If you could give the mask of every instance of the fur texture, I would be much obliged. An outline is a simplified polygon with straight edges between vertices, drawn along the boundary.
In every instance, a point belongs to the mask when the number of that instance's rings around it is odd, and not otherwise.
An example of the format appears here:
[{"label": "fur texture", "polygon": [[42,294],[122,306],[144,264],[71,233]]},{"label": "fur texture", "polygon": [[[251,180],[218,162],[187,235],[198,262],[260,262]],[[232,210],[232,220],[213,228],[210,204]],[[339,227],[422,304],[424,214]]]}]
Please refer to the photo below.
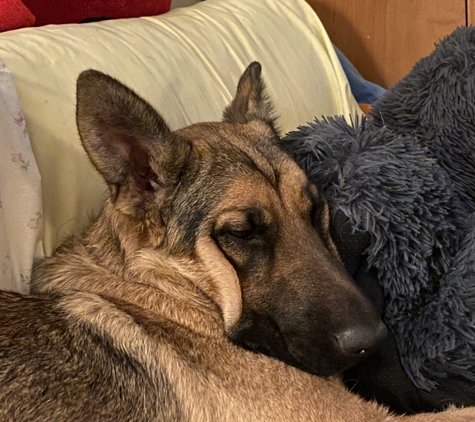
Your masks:
[{"label": "fur texture", "polygon": [[371,243],[365,253],[368,264],[376,270],[385,295],[384,320],[395,334],[403,363],[408,374],[419,388],[430,389],[437,385],[437,379],[453,374],[475,381],[475,220],[472,214],[475,209],[475,172],[473,146],[475,134],[475,28],[460,28],[440,43],[431,55],[417,63],[413,70],[377,102],[368,121],[348,123],[341,117],[317,121],[287,135],[284,145],[295,156],[312,181],[326,187],[326,193],[334,210],[341,210],[351,219],[354,229],[371,234]]},{"label": "fur texture", "polygon": [[[350,407],[331,404],[347,394],[363,416],[383,418],[387,413],[348,394],[338,382],[323,380],[263,355],[244,350],[250,346],[314,374],[330,375],[364,359],[387,334],[378,314],[344,270],[329,234],[326,202],[294,162],[280,150],[262,85],[260,65],[254,62],[242,76],[234,100],[226,111],[226,121],[196,124],[172,133],[158,113],[146,102],[115,79],[96,71],[84,71],[77,80],[77,124],[85,151],[110,188],[110,194],[95,221],[82,235],[70,237],[50,256],[34,264],[32,297],[0,292],[0,419],[7,421],[83,421],[276,420],[328,418],[344,419]],[[304,408],[298,398],[305,391],[319,391],[310,395]],[[287,390],[292,390],[287,400],[280,399]]]},{"label": "fur texture", "polygon": [[[322,378],[293,367],[298,365],[310,372],[333,372],[362,358],[357,348],[346,347],[353,339],[375,348],[386,332],[377,314],[345,272],[329,235],[327,206],[317,188],[309,183],[302,170],[277,147],[274,129],[259,114],[240,118],[242,123],[200,123],[171,134],[148,104],[118,82],[98,72],[86,71],[78,79],[78,127],[86,151],[109,185],[110,195],[96,221],[80,236],[73,236],[51,255],[35,265],[32,288],[38,297],[0,292],[0,420],[7,422],[77,421],[82,422],[224,421],[415,422],[469,422],[475,420],[475,408],[450,409],[440,414],[400,417],[347,391],[335,377]],[[252,92],[261,89],[260,68],[253,65],[242,77],[234,104],[247,104],[257,109],[263,96]],[[243,349],[245,339],[265,345],[273,358]],[[232,104],[227,113],[235,115]]]}]

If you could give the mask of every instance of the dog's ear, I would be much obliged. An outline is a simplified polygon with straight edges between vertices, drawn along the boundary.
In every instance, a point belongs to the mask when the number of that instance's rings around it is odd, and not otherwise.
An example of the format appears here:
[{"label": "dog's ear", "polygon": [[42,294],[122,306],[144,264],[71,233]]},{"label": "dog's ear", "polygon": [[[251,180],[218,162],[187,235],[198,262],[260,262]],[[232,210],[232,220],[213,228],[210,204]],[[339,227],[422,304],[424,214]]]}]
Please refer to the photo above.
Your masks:
[{"label": "dog's ear", "polygon": [[211,237],[202,237],[197,240],[196,247],[196,253],[207,277],[201,280],[196,281],[199,287],[220,307],[223,317],[226,332],[230,332],[241,316],[242,310],[242,301],[241,290],[238,277],[232,265],[225,257],[220,249]]},{"label": "dog's ear", "polygon": [[230,105],[224,110],[223,117],[223,121],[233,123],[247,123],[254,120],[260,120],[266,122],[270,127],[275,127],[275,120],[273,108],[265,92],[265,85],[261,76],[261,66],[257,61],[250,64],[241,77],[239,81],[236,94]]},{"label": "dog's ear", "polygon": [[115,79],[95,70],[89,70],[81,73],[77,81],[77,108],[76,112],[77,124],[82,143],[90,159],[110,187],[113,199],[124,212],[139,216],[137,212],[146,209],[143,203],[159,195],[164,196],[175,187],[189,156],[191,148],[190,144],[172,133],[160,115],[148,103]]}]

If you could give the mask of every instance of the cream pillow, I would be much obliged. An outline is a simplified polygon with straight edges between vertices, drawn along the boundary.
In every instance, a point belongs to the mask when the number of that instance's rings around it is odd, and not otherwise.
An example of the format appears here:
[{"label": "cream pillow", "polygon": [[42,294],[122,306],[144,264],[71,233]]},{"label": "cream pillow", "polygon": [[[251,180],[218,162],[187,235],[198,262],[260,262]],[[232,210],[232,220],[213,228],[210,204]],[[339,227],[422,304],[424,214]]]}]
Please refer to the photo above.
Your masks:
[{"label": "cream pillow", "polygon": [[251,61],[258,60],[263,66],[263,73],[280,118],[278,123],[284,132],[293,129],[317,116],[340,115],[354,115],[359,112],[330,41],[319,20],[310,7],[302,0],[207,0],[191,7],[174,10],[161,16],[77,25],[51,26],[7,32],[0,35],[0,57],[11,72],[20,98],[32,146],[41,175],[43,202],[44,253],[49,254],[67,234],[81,230],[100,206],[106,189],[102,179],[93,168],[81,146],[75,123],[75,84],[78,74],[85,69],[94,68],[110,74],[129,86],[153,105],[174,129],[199,121],[220,120],[222,111],[233,96],[239,76]]}]

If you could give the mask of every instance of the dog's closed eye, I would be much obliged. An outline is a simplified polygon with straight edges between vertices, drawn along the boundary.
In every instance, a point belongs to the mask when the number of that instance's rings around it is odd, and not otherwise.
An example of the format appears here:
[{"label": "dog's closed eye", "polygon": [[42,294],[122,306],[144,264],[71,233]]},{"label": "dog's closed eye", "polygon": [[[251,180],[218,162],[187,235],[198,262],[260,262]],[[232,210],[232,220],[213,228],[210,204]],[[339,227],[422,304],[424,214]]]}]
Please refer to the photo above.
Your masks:
[{"label": "dog's closed eye", "polygon": [[247,220],[235,221],[228,221],[217,230],[217,234],[220,236],[226,236],[234,238],[238,240],[247,241],[252,240],[257,238],[262,231],[262,229],[256,225],[253,221],[249,221]]},{"label": "dog's closed eye", "polygon": [[264,212],[260,209],[252,207],[244,210],[235,210],[228,212],[222,214],[218,219],[215,230],[215,236],[222,238],[226,238],[231,241],[250,242],[254,243],[262,241],[265,236],[267,228],[267,224],[264,220]]},{"label": "dog's closed eye", "polygon": [[232,236],[239,239],[244,240],[249,240],[254,237],[254,231],[252,227],[248,224],[247,223],[247,227],[231,227],[227,229],[227,233]]}]

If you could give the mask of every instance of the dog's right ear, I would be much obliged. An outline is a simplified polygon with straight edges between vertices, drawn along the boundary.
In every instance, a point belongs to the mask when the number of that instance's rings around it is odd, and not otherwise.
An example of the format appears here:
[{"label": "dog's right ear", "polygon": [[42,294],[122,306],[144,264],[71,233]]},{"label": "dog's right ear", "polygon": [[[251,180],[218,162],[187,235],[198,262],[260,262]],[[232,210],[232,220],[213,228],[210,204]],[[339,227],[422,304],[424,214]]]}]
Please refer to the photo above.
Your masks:
[{"label": "dog's right ear", "polygon": [[190,154],[191,146],[188,142],[172,134],[162,117],[145,101],[128,88],[115,79],[95,70],[89,70],[81,73],[77,81],[77,108],[76,112],[77,124],[82,143],[90,159],[110,187],[113,199],[124,213],[135,215],[140,218],[147,208],[143,203],[150,201],[158,195],[165,197],[176,185]]},{"label": "dog's right ear", "polygon": [[265,85],[261,75],[262,71],[261,65],[257,62],[253,62],[247,68],[240,78],[235,96],[232,102],[223,112],[223,121],[233,123],[248,123],[254,120],[259,120],[263,121],[275,129],[275,119],[273,107],[266,93]]}]

